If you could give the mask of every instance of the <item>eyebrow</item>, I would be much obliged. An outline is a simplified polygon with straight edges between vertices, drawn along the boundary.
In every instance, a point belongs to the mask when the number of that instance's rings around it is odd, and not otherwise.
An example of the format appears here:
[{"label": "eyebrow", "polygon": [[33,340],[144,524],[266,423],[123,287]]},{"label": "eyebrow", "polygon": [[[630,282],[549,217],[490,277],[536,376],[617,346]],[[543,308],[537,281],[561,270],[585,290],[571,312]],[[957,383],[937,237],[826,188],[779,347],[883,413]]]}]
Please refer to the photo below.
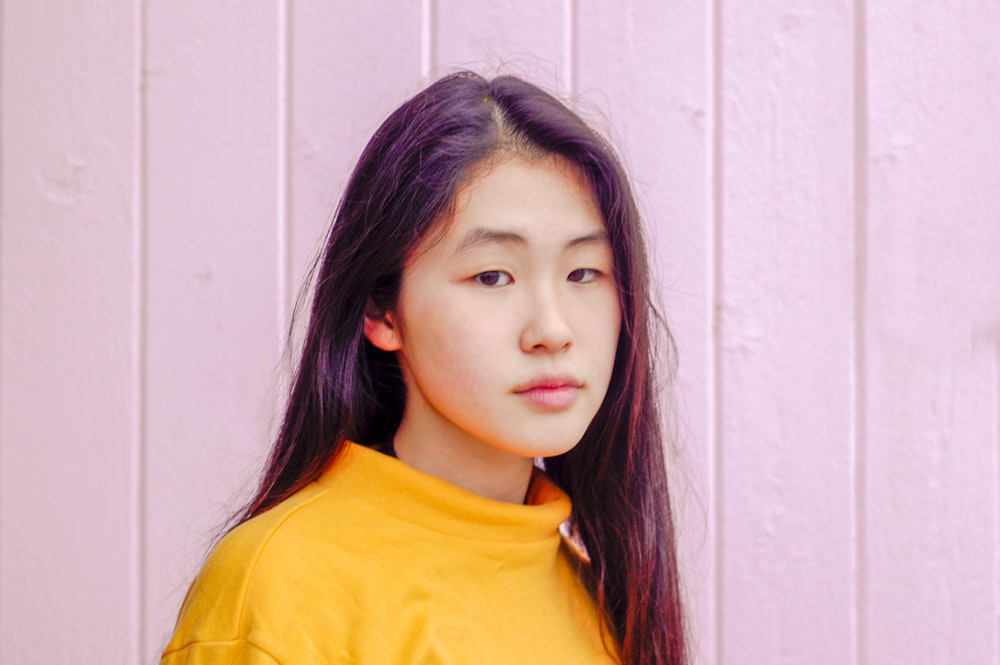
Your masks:
[{"label": "eyebrow", "polygon": [[572,240],[567,244],[567,248],[583,245],[593,244],[608,243],[608,233],[603,229],[595,232]]},{"label": "eyebrow", "polygon": [[[474,246],[491,243],[502,244],[527,245],[529,241],[523,236],[513,232],[487,229],[483,228],[477,228],[470,231],[462,240],[455,252],[460,253]],[[566,245],[567,249],[583,245],[608,242],[608,236],[606,230],[601,230],[570,240]]]}]

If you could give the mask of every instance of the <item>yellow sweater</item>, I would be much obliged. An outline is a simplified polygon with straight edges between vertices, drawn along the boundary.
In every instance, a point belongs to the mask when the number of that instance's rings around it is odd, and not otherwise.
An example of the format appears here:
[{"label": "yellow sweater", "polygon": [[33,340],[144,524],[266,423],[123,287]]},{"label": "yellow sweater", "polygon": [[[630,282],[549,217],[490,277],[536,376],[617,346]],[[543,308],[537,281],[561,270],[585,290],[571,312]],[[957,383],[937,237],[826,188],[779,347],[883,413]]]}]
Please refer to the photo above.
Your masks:
[{"label": "yellow sweater", "polygon": [[570,499],[540,473],[533,482],[528,505],[516,505],[482,498],[363,446],[351,444],[322,477],[276,507],[234,529],[215,548],[185,599],[174,635],[165,651],[160,665],[243,664],[272,665],[437,663],[446,664],[614,663],[603,645],[599,615],[560,545],[559,525],[570,516]]}]

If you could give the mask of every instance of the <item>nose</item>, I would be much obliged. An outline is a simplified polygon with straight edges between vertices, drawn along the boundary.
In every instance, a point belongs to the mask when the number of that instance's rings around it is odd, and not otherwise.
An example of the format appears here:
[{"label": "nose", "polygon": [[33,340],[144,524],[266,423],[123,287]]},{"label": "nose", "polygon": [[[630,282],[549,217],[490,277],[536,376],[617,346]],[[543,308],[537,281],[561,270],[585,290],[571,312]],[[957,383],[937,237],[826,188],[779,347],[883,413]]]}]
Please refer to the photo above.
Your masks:
[{"label": "nose", "polygon": [[522,350],[529,353],[544,352],[558,352],[570,347],[573,340],[573,332],[565,311],[566,303],[561,302],[556,293],[549,289],[540,289],[532,294],[521,335],[520,342]]}]

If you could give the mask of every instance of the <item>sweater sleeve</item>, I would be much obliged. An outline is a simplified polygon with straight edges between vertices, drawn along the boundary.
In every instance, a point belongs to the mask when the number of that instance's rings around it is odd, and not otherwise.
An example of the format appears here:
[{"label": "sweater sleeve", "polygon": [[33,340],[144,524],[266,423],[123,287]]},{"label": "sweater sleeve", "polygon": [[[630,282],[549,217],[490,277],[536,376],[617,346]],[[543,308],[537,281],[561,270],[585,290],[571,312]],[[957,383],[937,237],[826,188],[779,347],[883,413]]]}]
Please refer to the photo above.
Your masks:
[{"label": "sweater sleeve", "polygon": [[229,641],[207,642],[194,642],[164,653],[159,665],[282,665],[277,658],[262,648],[245,639],[238,639]]}]

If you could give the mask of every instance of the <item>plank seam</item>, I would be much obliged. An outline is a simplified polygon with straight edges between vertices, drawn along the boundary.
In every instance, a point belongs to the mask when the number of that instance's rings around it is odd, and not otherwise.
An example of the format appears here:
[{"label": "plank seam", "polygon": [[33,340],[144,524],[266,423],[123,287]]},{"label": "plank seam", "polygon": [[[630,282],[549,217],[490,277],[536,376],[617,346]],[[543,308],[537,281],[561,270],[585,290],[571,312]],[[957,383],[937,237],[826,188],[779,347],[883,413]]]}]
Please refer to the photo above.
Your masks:
[{"label": "plank seam", "polygon": [[279,217],[277,228],[277,326],[278,356],[283,357],[286,341],[290,334],[290,308],[293,302],[291,267],[293,261],[290,253],[292,244],[290,220],[292,216],[290,191],[292,187],[291,178],[292,166],[290,150],[291,140],[292,94],[292,55],[291,51],[292,33],[291,6],[289,0],[283,0],[278,7],[279,62],[277,87],[279,96],[277,138],[278,167],[277,180],[277,205]]},{"label": "plank seam", "polygon": [[712,533],[714,544],[714,585],[711,610],[714,622],[715,663],[724,663],[724,560],[723,555],[724,533],[724,447],[723,424],[724,415],[723,352],[724,305],[723,234],[724,217],[723,126],[724,112],[722,99],[723,79],[723,0],[713,0],[710,6],[711,18],[709,22],[711,69],[711,96],[712,119],[710,167],[712,185],[710,239],[712,269],[708,271],[712,296],[711,308],[712,344],[710,376],[713,415],[710,424],[710,456],[711,470],[709,494],[713,512]]},{"label": "plank seam", "polygon": [[144,0],[136,0],[133,25],[136,86],[134,128],[135,132],[133,163],[132,258],[134,274],[132,289],[132,403],[131,506],[131,602],[133,606],[131,632],[137,665],[144,662],[147,648],[146,613],[147,597],[146,572],[146,486],[145,467],[146,391],[146,366],[145,362],[147,317],[147,242],[146,227],[148,214],[147,131],[147,87],[146,64],[147,60],[146,7]]},{"label": "plank seam", "polygon": [[576,9],[574,0],[564,0],[563,11],[563,83],[566,97],[572,97],[575,93],[577,86],[575,66],[576,56]]},{"label": "plank seam", "polygon": [[434,23],[436,15],[435,0],[422,0],[421,9],[421,75],[425,86],[429,81],[435,65],[435,51],[434,46],[435,38]]},{"label": "plank seam", "polygon": [[[4,77],[2,76],[4,59],[3,38],[5,25],[4,20],[4,1],[0,0],[0,477],[4,468],[3,459],[3,451],[4,447],[2,435],[3,377],[2,369],[4,320],[2,315],[3,311],[3,287],[2,258],[4,217],[2,203],[5,199],[3,195],[3,147],[5,143],[3,133],[2,113],[4,98]],[[0,603],[0,656],[2,656],[5,642],[4,638],[3,603]],[[0,583],[3,579],[3,539],[0,535]],[[2,515],[2,492],[0,492],[0,515]]]},{"label": "plank seam", "polygon": [[867,574],[865,554],[867,549],[866,528],[866,508],[867,504],[866,483],[866,409],[867,395],[865,375],[866,357],[865,335],[867,324],[866,310],[868,282],[867,269],[867,222],[868,178],[867,159],[868,145],[867,52],[866,11],[865,0],[854,0],[854,106],[853,111],[854,139],[854,241],[855,245],[854,286],[854,364],[853,368],[854,400],[854,412],[851,453],[852,461],[854,509],[853,514],[854,547],[852,555],[854,572],[854,599],[851,619],[854,659],[856,665],[863,665],[866,661]]}]

